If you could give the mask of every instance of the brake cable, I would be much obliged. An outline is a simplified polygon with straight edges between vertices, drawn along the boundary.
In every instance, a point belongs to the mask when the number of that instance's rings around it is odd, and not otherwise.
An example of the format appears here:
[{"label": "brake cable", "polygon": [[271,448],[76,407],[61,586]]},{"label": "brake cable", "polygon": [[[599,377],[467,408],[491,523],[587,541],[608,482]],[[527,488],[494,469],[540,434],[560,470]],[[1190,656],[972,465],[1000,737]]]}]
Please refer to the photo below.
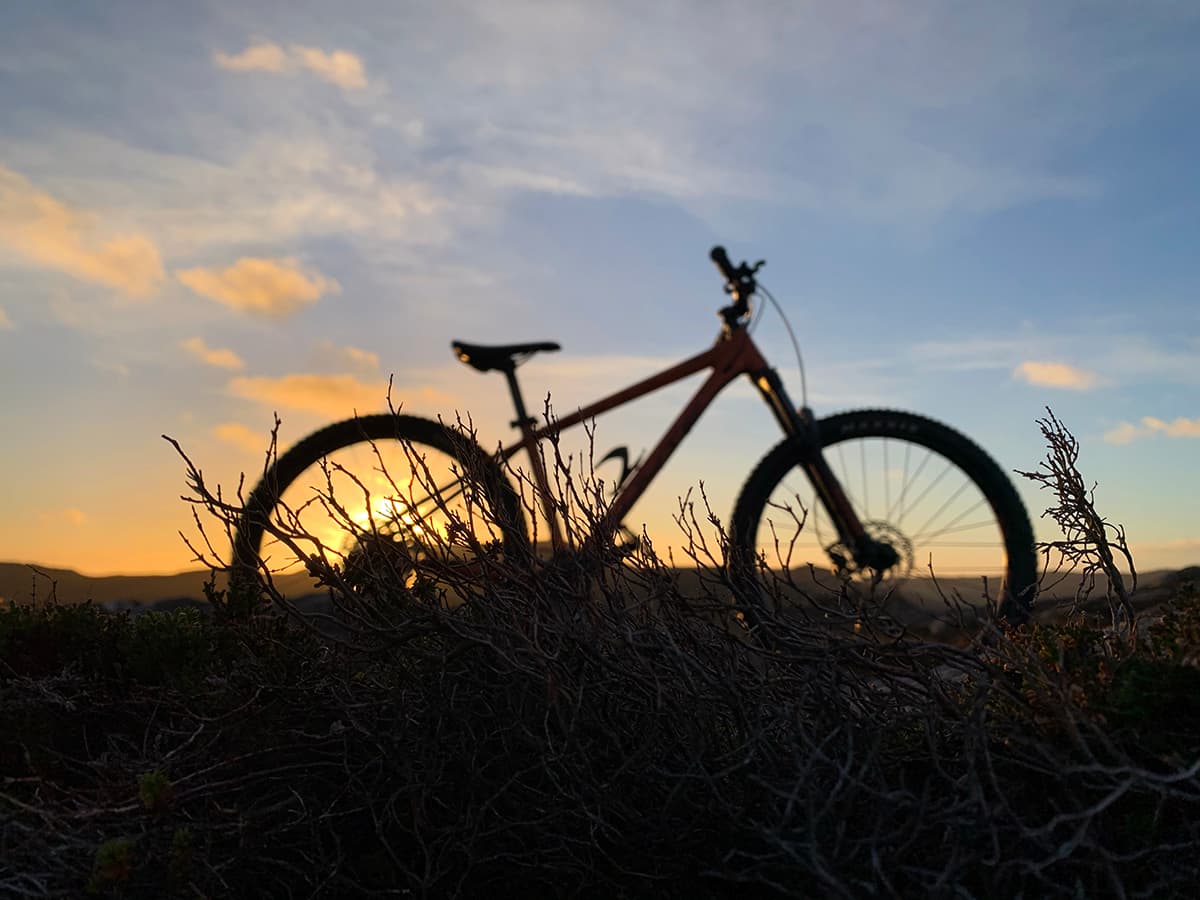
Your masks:
[{"label": "brake cable", "polygon": [[[780,304],[772,294],[762,284],[758,282],[756,292],[765,296],[772,304],[783,322],[792,344],[798,364],[801,387],[801,408],[808,408],[806,375],[802,356],[799,344],[791,325]],[[762,317],[764,306],[760,304],[747,330],[753,331]]]}]

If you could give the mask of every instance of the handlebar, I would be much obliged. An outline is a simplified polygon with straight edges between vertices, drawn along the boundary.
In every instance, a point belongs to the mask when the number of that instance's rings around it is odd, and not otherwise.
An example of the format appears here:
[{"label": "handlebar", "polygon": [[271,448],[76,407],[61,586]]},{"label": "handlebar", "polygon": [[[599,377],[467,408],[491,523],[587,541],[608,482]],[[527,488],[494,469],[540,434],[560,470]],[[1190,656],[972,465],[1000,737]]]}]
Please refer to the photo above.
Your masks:
[{"label": "handlebar", "polygon": [[720,309],[719,314],[730,329],[737,327],[738,321],[749,313],[749,299],[757,288],[755,276],[756,272],[765,264],[765,260],[761,260],[750,266],[745,260],[737,266],[733,266],[724,247],[717,245],[710,252],[710,258],[726,280],[725,291],[733,297],[734,301],[733,305]]},{"label": "handlebar", "polygon": [[731,263],[724,247],[719,245],[713,247],[710,253],[710,258],[721,272],[728,284],[736,281],[736,276],[734,268]]}]

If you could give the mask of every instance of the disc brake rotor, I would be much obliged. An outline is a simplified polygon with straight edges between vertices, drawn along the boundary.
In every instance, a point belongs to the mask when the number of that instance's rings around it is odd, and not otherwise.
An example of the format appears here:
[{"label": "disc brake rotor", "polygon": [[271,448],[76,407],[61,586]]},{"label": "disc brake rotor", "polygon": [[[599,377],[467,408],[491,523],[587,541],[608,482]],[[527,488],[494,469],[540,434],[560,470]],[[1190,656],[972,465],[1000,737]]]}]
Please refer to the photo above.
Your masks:
[{"label": "disc brake rotor", "polygon": [[850,548],[840,541],[828,545],[825,549],[837,574],[855,576],[870,573],[875,580],[881,580],[885,577],[894,580],[902,580],[909,576],[914,566],[915,554],[912,542],[900,531],[888,522],[877,520],[863,522],[864,531],[871,540],[890,547],[896,556],[897,562],[885,570],[877,571],[868,566],[860,566]]}]

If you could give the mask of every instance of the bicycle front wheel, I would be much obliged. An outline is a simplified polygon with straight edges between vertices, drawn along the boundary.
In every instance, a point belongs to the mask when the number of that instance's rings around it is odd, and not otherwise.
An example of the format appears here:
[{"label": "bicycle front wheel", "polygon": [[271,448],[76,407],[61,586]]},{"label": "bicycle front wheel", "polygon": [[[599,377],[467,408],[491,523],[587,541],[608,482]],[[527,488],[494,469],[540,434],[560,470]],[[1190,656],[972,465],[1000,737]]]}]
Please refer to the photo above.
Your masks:
[{"label": "bicycle front wheel", "polygon": [[520,500],[500,466],[466,434],[433,421],[408,415],[378,414],[335,423],[305,438],[278,458],[249,496],[234,541],[233,576],[244,581],[266,573],[289,600],[323,592],[322,579],[332,567],[352,586],[367,578],[389,578],[408,589],[424,575],[436,572],[446,575],[449,563],[470,563],[470,557],[500,549],[510,553],[528,543]]},{"label": "bicycle front wheel", "polygon": [[773,593],[761,587],[763,579],[780,584],[810,586],[815,575],[832,570],[884,596],[897,593],[918,605],[936,604],[938,592],[958,591],[964,596],[976,595],[983,575],[1000,582],[1000,614],[1015,624],[1027,620],[1038,574],[1033,534],[1027,513],[1009,478],[981,448],[951,428],[919,415],[885,410],[861,410],[834,415],[818,422],[823,453],[870,538],[891,546],[896,562],[885,571],[857,568],[851,548],[845,547],[799,462],[799,450],[791,438],[772,449],[751,473],[736,503],[731,528],[734,576],[757,587],[742,591],[744,610],[752,618]]}]

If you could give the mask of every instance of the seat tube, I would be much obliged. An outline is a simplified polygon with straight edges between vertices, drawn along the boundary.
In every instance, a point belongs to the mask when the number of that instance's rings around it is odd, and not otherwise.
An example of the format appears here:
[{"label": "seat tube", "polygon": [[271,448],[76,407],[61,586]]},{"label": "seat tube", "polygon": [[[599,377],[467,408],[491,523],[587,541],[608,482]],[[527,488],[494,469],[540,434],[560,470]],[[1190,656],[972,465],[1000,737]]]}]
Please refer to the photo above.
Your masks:
[{"label": "seat tube", "polygon": [[561,549],[563,542],[555,504],[550,489],[548,474],[544,463],[539,453],[539,444],[534,431],[536,423],[527,413],[515,374],[515,365],[503,369],[518,419],[510,424],[520,430],[522,437],[522,443],[531,466],[536,486],[540,495],[542,509],[550,530],[551,545],[556,552]]}]

